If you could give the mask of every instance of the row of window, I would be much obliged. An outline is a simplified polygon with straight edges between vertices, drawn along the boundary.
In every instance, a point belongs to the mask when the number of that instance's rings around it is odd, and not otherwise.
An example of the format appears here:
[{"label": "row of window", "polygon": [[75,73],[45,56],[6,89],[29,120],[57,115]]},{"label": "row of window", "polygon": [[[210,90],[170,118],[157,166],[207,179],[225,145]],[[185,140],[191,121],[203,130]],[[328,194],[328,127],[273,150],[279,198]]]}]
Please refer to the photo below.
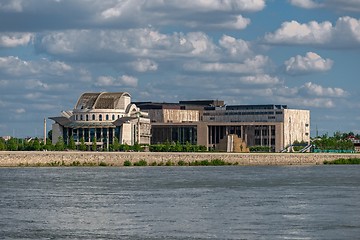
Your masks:
[{"label": "row of window", "polygon": [[281,111],[270,111],[248,112],[238,112],[232,111],[222,112],[218,111],[220,112],[204,112],[203,115],[205,116],[209,116],[214,115],[212,116],[219,115],[275,115],[273,114],[279,115],[284,113]]},{"label": "row of window", "polygon": [[[88,114],[84,114],[86,115],[78,114],[80,115],[75,115],[75,121],[104,121],[109,121],[111,120],[114,121],[116,117],[115,114],[112,114],[110,120],[110,115],[108,114],[107,113],[104,118],[103,120],[103,115],[101,114],[98,115],[98,117],[97,119],[95,114],[90,115]],[[121,115],[117,115],[117,119],[118,119],[123,116]],[[91,120],[90,118],[91,116]]]}]

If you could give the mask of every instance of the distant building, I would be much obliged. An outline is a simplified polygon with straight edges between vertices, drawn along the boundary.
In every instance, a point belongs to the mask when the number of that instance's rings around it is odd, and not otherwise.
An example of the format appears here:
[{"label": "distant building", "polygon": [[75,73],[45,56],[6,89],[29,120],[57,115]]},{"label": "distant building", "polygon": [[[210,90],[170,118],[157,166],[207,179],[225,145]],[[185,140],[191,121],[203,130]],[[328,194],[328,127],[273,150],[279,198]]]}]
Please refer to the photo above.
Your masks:
[{"label": "distant building", "polygon": [[56,122],[52,126],[52,139],[54,145],[61,136],[66,144],[72,137],[78,146],[83,139],[86,145],[91,146],[95,138],[98,149],[109,148],[109,145],[113,143],[116,137],[120,144],[134,145],[135,143],[146,144],[150,144],[150,120],[147,113],[141,111],[136,105],[131,103],[131,97],[129,93],[125,92],[103,92],[99,93],[85,93],[80,96],[73,110],[65,111],[58,117],[49,117]]},{"label": "distant building", "polygon": [[360,139],[359,139],[354,136],[349,136],[348,139],[349,140],[354,144],[354,148],[355,152],[359,153],[360,151]]},{"label": "distant building", "polygon": [[143,111],[148,113],[151,120],[151,129],[152,134],[151,143],[177,142],[184,143],[188,142],[194,144],[203,145],[210,149],[217,149],[221,139],[231,134],[236,134],[248,147],[255,146],[266,146],[270,147],[271,151],[279,152],[286,148],[296,141],[310,143],[310,111],[306,110],[288,109],[286,105],[235,105],[225,106],[224,101],[214,100],[202,100],[200,101],[181,101],[178,103],[169,103],[137,102],[136,105]]},{"label": "distant building", "polygon": [[2,138],[6,141],[10,140],[12,137],[10,136],[4,136],[0,137]]}]

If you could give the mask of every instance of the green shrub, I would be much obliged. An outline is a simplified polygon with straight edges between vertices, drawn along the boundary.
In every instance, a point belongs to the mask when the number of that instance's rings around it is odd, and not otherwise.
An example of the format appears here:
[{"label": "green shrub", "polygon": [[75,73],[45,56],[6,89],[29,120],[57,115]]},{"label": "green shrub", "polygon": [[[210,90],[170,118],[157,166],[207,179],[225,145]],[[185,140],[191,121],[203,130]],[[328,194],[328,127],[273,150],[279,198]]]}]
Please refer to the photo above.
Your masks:
[{"label": "green shrub", "polygon": [[250,152],[270,152],[271,148],[272,147],[266,146],[252,146],[250,147],[249,148]]},{"label": "green shrub", "polygon": [[147,164],[146,160],[141,160],[139,161],[134,163],[134,166],[147,166]]},{"label": "green shrub", "polygon": [[212,166],[219,166],[226,165],[225,161],[220,159],[212,159],[214,160],[210,160],[212,161],[210,162]]},{"label": "green shrub", "polygon": [[73,162],[68,165],[70,166],[79,166],[82,164],[78,161],[73,161]]},{"label": "green shrub", "polygon": [[175,164],[170,160],[169,160],[164,164],[167,166],[172,166]]},{"label": "green shrub", "polygon": [[360,164],[360,158],[352,158],[348,159],[340,158],[342,159],[332,160],[334,161],[328,161],[326,160],[322,163],[327,164]]},{"label": "green shrub", "polygon": [[205,166],[211,165],[210,164],[208,160],[203,160],[200,162],[200,165]]},{"label": "green shrub", "polygon": [[182,160],[180,160],[177,162],[178,166],[185,166],[186,164],[186,162]]},{"label": "green shrub", "polygon": [[131,161],[127,160],[123,162],[125,163],[122,165],[127,166],[132,166],[132,165]]},{"label": "green shrub", "polygon": [[107,166],[109,165],[105,162],[101,161],[99,164],[99,166]]},{"label": "green shrub", "polygon": [[200,162],[196,160],[194,161],[193,161],[188,165],[193,166],[199,166],[200,164]]}]

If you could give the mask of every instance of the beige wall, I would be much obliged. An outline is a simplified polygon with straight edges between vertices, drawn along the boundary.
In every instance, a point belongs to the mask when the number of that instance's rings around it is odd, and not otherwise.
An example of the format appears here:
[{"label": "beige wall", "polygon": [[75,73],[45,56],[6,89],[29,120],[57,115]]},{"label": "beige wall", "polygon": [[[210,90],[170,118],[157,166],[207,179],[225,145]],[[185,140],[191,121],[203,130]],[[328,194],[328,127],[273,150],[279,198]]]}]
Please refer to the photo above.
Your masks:
[{"label": "beige wall", "polygon": [[130,123],[124,123],[122,126],[122,138],[120,142],[119,140],[120,144],[124,144],[133,145],[132,136],[132,124]]},{"label": "beige wall", "polygon": [[199,121],[199,111],[197,110],[190,110],[170,109],[153,109],[149,110],[143,110],[148,112],[151,120],[157,122],[162,122],[166,123],[169,122],[173,123],[190,122],[195,122]]},{"label": "beige wall", "polygon": [[310,142],[310,111],[308,110],[301,110],[285,109],[284,112],[284,147],[285,147],[297,140],[298,141]]}]

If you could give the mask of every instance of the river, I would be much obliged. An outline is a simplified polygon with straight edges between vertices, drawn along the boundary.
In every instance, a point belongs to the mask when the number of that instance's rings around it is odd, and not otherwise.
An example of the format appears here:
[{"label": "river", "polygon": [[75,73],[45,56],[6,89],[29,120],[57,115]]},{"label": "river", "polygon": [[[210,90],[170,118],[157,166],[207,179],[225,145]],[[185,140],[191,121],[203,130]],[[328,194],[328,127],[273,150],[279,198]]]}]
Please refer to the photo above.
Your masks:
[{"label": "river", "polygon": [[114,167],[0,168],[0,239],[6,239],[235,239],[359,239],[360,233],[360,166],[267,166],[177,167]]}]

